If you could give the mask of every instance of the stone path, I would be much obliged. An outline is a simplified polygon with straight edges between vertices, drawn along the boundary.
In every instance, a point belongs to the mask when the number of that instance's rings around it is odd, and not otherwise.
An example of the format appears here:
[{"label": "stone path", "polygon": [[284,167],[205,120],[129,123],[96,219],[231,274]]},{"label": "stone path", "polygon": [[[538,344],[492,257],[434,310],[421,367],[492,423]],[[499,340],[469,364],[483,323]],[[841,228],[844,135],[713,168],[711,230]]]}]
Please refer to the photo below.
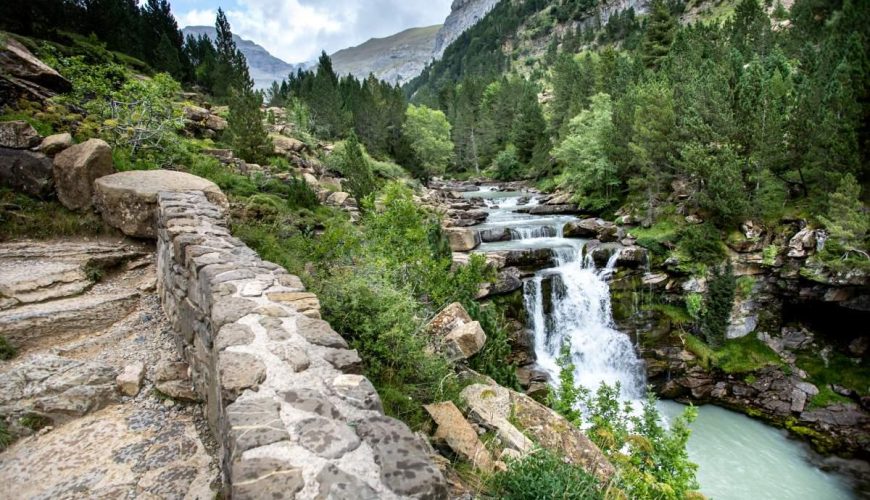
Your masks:
[{"label": "stone path", "polygon": [[[0,362],[0,417],[16,442],[0,454],[0,496],[4,498],[213,498],[220,485],[218,465],[214,458],[215,446],[198,403],[175,401],[153,389],[161,365],[181,360],[171,328],[164,315],[154,289],[156,283],[154,249],[149,245],[119,239],[97,241],[0,243],[0,332],[20,351],[14,359]],[[139,364],[145,368],[139,392],[133,397],[120,393],[116,378],[127,367]]]}]

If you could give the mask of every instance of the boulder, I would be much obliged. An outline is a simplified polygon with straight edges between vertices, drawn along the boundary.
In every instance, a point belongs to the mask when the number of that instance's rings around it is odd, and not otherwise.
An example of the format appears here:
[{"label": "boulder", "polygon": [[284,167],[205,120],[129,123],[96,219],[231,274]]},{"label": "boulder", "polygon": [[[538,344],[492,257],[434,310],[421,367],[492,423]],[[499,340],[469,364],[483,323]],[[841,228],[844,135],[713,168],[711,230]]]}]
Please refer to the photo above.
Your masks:
[{"label": "boulder", "polygon": [[444,349],[446,357],[451,361],[457,361],[469,358],[481,350],[486,341],[486,335],[479,322],[473,321],[454,328],[444,339]]},{"label": "boulder", "polygon": [[93,182],[100,178],[114,173],[114,168],[111,148],[105,141],[98,139],[91,139],[83,143],[71,146],[54,157],[53,173],[58,199],[66,207],[72,210],[78,210],[90,207],[93,202]]},{"label": "boulder", "polygon": [[0,186],[28,194],[32,196],[41,197],[47,196],[51,191],[53,182],[52,173],[52,161],[43,154],[22,150],[0,148]]},{"label": "boulder", "polygon": [[454,302],[446,307],[430,320],[426,327],[426,331],[434,336],[442,337],[451,332],[454,328],[473,321],[469,314],[459,302]]},{"label": "boulder", "polygon": [[130,236],[152,238],[156,237],[156,215],[157,197],[159,192],[202,191],[209,201],[224,209],[228,207],[227,199],[218,186],[211,181],[186,173],[163,170],[121,172],[98,179],[95,184],[95,203],[105,221]]},{"label": "boulder", "polygon": [[206,128],[218,132],[225,130],[228,126],[228,121],[225,119],[215,114],[210,114],[206,119],[202,125]]},{"label": "boulder", "polygon": [[493,469],[493,461],[489,452],[480,440],[478,435],[452,401],[423,406],[438,426],[433,436],[437,442],[442,441],[460,457],[482,471],[490,473]]},{"label": "boulder", "polygon": [[68,92],[72,88],[71,83],[50,67],[37,58],[16,40],[10,37],[5,37],[0,43],[0,97],[0,101],[13,102],[20,97],[32,99],[43,100],[59,93]]},{"label": "boulder", "polygon": [[289,138],[285,136],[276,134],[271,134],[270,137],[272,141],[274,153],[280,155],[289,155],[292,153],[299,153],[305,149],[305,143],[297,139]]},{"label": "boulder", "polygon": [[28,123],[24,121],[6,121],[0,123],[0,147],[16,149],[29,149],[39,144],[41,140],[41,138],[34,128]]},{"label": "boulder", "polygon": [[616,265],[620,267],[629,267],[634,268],[642,266],[647,262],[648,257],[648,253],[645,248],[638,246],[630,246],[622,249],[617,259]]},{"label": "boulder", "polygon": [[72,146],[74,142],[70,133],[63,133],[59,134],[56,134],[46,137],[39,146],[39,150],[46,155],[53,156]]},{"label": "boulder", "polygon": [[457,302],[449,305],[436,315],[426,326],[426,331],[431,335],[441,340],[445,354],[451,361],[466,359],[478,352],[483,346],[486,340],[486,336],[478,321],[473,321],[461,304]]},{"label": "boulder", "polygon": [[569,238],[594,238],[604,242],[615,242],[620,238],[619,229],[614,223],[595,218],[587,218],[579,221],[566,223],[563,229],[563,236]]},{"label": "boulder", "polygon": [[480,245],[480,240],[479,235],[476,231],[466,228],[460,228],[452,227],[450,228],[445,228],[444,231],[448,239],[451,251],[460,252],[465,252],[470,251],[476,248]]},{"label": "boulder", "polygon": [[817,242],[815,232],[808,227],[804,227],[790,239],[788,246],[788,257],[797,258],[802,258],[807,256],[815,247]]},{"label": "boulder", "polygon": [[184,119],[193,121],[198,122],[205,120],[211,114],[207,109],[197,106],[185,106],[183,110],[183,115]]}]

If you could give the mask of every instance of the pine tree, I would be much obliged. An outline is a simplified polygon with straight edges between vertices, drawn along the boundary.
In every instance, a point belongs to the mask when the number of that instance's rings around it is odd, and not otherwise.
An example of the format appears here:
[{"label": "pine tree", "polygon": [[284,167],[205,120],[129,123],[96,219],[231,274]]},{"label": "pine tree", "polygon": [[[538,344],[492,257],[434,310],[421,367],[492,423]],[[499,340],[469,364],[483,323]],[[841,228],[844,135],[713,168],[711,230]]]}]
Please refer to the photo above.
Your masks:
[{"label": "pine tree", "polygon": [[635,98],[636,106],[634,110],[633,131],[629,149],[633,155],[631,160],[639,174],[630,180],[635,188],[645,191],[647,204],[647,223],[654,223],[657,202],[663,186],[670,176],[670,162],[674,152],[675,113],[672,90],[665,82],[649,82],[638,88]]},{"label": "pine tree", "polygon": [[[272,143],[265,128],[262,107],[263,101],[262,94],[253,89],[253,80],[247,75],[246,68],[240,85],[230,89],[228,125],[227,131],[228,141],[237,155],[246,161],[254,163],[265,162],[272,151]],[[243,64],[245,58],[241,55]],[[237,51],[237,56],[242,54]]]},{"label": "pine tree", "polygon": [[702,332],[707,343],[714,348],[720,348],[724,343],[734,301],[736,286],[736,282],[730,262],[723,271],[718,267],[713,268],[711,276],[708,281],[704,310],[702,317]]},{"label": "pine tree", "polygon": [[216,31],[215,50],[216,54],[215,66],[212,81],[212,91],[215,98],[219,100],[224,100],[230,97],[234,89],[243,89],[250,78],[244,57],[238,49],[233,38],[230,25],[223,10],[219,7],[215,25]]},{"label": "pine tree", "polygon": [[333,69],[331,59],[324,51],[319,58],[317,71],[310,83],[311,87],[310,96],[307,100],[317,134],[325,138],[336,138],[342,136],[347,129],[348,117],[343,108],[342,98],[338,86],[339,81]]},{"label": "pine tree", "polygon": [[833,257],[829,260],[846,258],[851,254],[857,255],[864,259],[870,260],[868,253],[868,234],[870,234],[870,218],[862,205],[860,198],[861,186],[852,175],[847,174],[842,177],[837,190],[829,195],[827,217],[820,216],[819,220],[824,224],[829,233],[829,239],[826,244],[825,253]]},{"label": "pine tree", "polygon": [[364,154],[361,146],[355,133],[351,132],[347,140],[345,141],[343,174],[346,179],[345,184],[349,192],[357,201],[360,208],[364,208],[363,200],[371,194],[377,189],[377,185],[369,163]]},{"label": "pine tree", "polygon": [[658,68],[663,58],[667,55],[674,38],[677,26],[676,22],[664,0],[652,0],[649,7],[650,14],[641,47],[641,54],[644,65],[649,68]]}]

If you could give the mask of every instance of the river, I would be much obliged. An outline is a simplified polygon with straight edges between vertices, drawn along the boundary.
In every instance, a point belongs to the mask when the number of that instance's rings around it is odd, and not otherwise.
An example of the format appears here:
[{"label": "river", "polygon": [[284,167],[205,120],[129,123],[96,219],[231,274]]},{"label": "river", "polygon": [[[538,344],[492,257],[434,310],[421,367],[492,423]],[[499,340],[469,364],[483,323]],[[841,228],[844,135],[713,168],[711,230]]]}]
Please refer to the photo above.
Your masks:
[{"label": "river", "polygon": [[[563,343],[570,345],[577,382],[593,390],[602,383],[621,383],[621,397],[634,401],[643,396],[645,382],[643,364],[628,336],[616,330],[611,313],[608,281],[618,254],[613,255],[605,266],[597,268],[592,260],[583,256],[585,240],[562,238],[562,227],[575,217],[530,215],[516,211],[528,196],[530,205],[538,204],[533,194],[520,192],[501,192],[485,186],[482,190],[462,194],[467,198],[480,197],[486,202],[489,215],[485,223],[474,227],[479,230],[509,228],[511,240],[481,244],[477,251],[484,252],[533,248],[552,248],[556,266],[538,271],[524,283],[524,301],[534,336],[534,346],[538,368],[546,372],[552,380],[557,380],[559,368],[555,360]],[[709,405],[701,407],[688,444],[689,456],[699,467],[697,476],[703,493],[715,500],[832,500],[856,498],[846,477],[819,468],[824,459],[804,444],[789,438],[785,432],[735,412]],[[659,411],[667,419],[679,414],[682,405],[669,401],[660,401]],[[548,292],[551,306],[545,311],[545,296]],[[541,286],[548,279],[552,286]]]}]

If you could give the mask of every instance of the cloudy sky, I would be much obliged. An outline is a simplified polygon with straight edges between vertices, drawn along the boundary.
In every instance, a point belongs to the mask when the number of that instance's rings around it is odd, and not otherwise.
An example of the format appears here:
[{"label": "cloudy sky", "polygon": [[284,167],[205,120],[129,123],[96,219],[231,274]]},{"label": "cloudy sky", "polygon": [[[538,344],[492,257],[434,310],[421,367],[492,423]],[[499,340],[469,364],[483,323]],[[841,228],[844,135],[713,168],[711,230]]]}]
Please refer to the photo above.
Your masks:
[{"label": "cloudy sky", "polygon": [[451,0],[170,0],[180,28],[191,25],[213,25],[218,7],[226,12],[234,33],[262,45],[274,55],[290,63],[297,63],[313,59],[324,49],[329,53],[365,42],[368,38],[388,36],[408,28],[440,24],[449,13]]}]

